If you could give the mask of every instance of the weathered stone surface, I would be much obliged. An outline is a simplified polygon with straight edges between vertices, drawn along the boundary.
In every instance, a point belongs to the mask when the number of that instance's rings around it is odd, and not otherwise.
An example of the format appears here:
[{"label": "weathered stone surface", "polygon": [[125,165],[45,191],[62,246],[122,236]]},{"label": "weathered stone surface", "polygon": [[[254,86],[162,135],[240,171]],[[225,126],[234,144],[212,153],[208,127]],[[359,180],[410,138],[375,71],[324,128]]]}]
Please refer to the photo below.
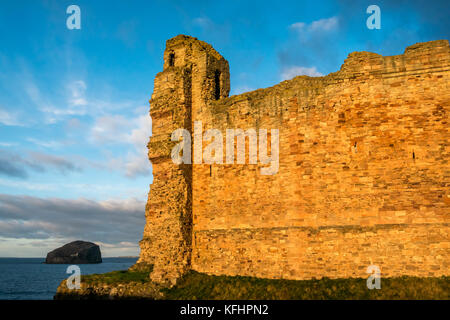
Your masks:
[{"label": "weathered stone surface", "polygon": [[[188,269],[211,274],[240,275],[293,279],[367,277],[366,270],[371,263],[379,266],[383,276],[437,276],[449,274],[450,258],[449,216],[450,212],[449,125],[450,91],[450,49],[448,41],[442,40],[416,44],[407,48],[404,54],[387,57],[367,52],[351,53],[339,71],[323,77],[300,76],[272,87],[229,97],[229,74],[227,61],[208,44],[186,36],[178,36],[167,41],[164,57],[164,70],[156,76],[150,111],[153,123],[153,133],[149,146],[149,158],[153,164],[153,180],[146,210],[146,222],[138,264],[153,264],[152,281],[171,285]],[[241,164],[225,165],[176,165],[171,160],[171,134],[175,129],[184,128],[192,132],[193,121],[203,121],[203,130],[214,128],[224,133],[226,129],[249,128],[280,129],[279,171],[275,176],[260,175],[260,165]],[[220,75],[218,85],[215,80],[217,71]]]},{"label": "weathered stone surface", "polygon": [[86,283],[82,281],[80,284],[80,289],[69,289],[67,286],[66,280],[63,280],[58,287],[54,299],[57,300],[88,300],[92,299],[99,300],[119,300],[130,299],[134,300],[139,299],[145,299],[154,300],[163,298],[163,295],[160,291],[160,287],[152,283],[144,283],[134,282],[117,284],[101,283]]},{"label": "weathered stone surface", "polygon": [[91,242],[79,241],[74,241],[67,244],[48,253],[46,259],[45,263],[50,264],[78,264],[101,263],[102,261],[101,254],[99,246]]},{"label": "weathered stone surface", "polygon": [[200,108],[215,95],[214,79],[216,70],[221,70],[221,84],[220,97],[228,97],[229,89],[229,71],[228,62],[219,55],[210,45],[187,36],[178,36],[167,41],[167,48],[164,55],[164,71],[158,74],[155,79],[154,90],[151,100],[151,118],[157,124],[153,127],[152,137],[149,144],[149,157],[153,164],[153,174],[154,180],[149,194],[146,212],[147,223],[144,232],[144,239],[140,242],[141,250],[141,255],[136,268],[141,264],[153,264],[154,268],[150,278],[154,281],[173,285],[176,279],[190,268],[192,243],[192,167],[188,165],[174,166],[170,157],[172,148],[176,143],[171,141],[171,133],[178,128],[184,128],[190,131],[192,127],[191,114],[194,107]]}]

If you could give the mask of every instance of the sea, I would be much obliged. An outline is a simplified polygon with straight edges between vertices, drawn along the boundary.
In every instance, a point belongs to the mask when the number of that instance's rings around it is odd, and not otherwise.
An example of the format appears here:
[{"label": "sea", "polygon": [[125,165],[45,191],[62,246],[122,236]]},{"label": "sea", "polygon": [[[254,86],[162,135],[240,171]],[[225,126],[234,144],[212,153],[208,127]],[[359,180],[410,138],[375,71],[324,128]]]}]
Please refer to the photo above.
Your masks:
[{"label": "sea", "polygon": [[[52,300],[57,288],[61,281],[68,278],[71,274],[66,273],[69,264],[44,264],[45,258],[0,258],[0,300]],[[98,264],[79,264],[81,271],[81,275],[85,274],[98,274],[121,270],[126,270],[136,262],[138,258],[119,257],[117,258],[102,258],[103,262]]]}]

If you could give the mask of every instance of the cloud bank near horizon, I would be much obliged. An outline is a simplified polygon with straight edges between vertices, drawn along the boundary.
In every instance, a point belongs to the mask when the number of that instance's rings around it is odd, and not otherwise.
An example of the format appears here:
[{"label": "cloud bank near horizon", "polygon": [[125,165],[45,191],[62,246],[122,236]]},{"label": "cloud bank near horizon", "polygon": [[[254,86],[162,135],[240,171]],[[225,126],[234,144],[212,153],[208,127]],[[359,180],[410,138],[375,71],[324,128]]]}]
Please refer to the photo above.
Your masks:
[{"label": "cloud bank near horizon", "polygon": [[[144,225],[144,219],[145,201],[135,199],[96,201],[85,199],[64,199],[52,198],[48,199],[26,196],[20,196],[0,194],[0,236],[3,240],[0,245],[0,256],[13,256],[17,254],[10,245],[13,240],[25,243],[32,247],[38,248],[42,246],[46,248],[51,244],[55,245],[62,244],[78,239],[95,242],[101,245],[102,251],[109,255],[116,253],[124,253],[124,255],[137,254],[138,250],[138,242],[142,236]],[[41,257],[44,252],[40,251]]]}]

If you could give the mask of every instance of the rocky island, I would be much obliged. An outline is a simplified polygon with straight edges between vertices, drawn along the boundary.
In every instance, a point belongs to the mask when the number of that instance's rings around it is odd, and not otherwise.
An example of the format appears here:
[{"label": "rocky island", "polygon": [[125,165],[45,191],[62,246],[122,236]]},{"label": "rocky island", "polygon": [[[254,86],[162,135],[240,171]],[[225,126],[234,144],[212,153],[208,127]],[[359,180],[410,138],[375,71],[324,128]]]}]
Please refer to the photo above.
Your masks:
[{"label": "rocky island", "polygon": [[101,263],[102,261],[101,254],[99,246],[91,242],[82,241],[78,240],[79,241],[74,241],[52,251],[48,253],[46,259],[45,263],[50,264],[86,264]]}]

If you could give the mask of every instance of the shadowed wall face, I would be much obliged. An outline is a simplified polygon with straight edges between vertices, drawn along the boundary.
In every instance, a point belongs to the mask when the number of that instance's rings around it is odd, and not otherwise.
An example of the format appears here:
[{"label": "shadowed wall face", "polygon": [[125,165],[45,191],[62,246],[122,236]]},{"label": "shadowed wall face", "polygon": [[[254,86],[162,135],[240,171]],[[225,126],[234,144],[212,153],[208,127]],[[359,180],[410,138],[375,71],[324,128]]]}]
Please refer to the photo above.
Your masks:
[{"label": "shadowed wall face", "polygon": [[[153,136],[149,148],[154,170],[154,180],[149,198],[146,234],[159,234],[151,240],[141,242],[141,260],[165,264],[161,269],[171,269],[182,247],[188,260],[184,267],[212,274],[241,275],[291,279],[367,277],[366,270],[369,265],[379,265],[383,276],[417,275],[422,276],[437,276],[449,273],[449,222],[450,206],[449,134],[448,115],[450,104],[450,50],[448,41],[434,41],[408,47],[403,55],[388,57],[366,52],[352,53],[338,72],[320,78],[298,77],[270,88],[227,98],[229,87],[228,63],[215,52],[197,60],[208,62],[192,64],[190,111],[171,111],[167,103],[154,112],[155,95],[163,88],[156,83],[162,76],[158,74],[152,99]],[[261,164],[195,164],[186,169],[170,162],[170,133],[184,122],[192,126],[193,121],[202,121],[203,130],[215,128],[225,133],[226,129],[279,129],[279,171],[274,175],[260,175]],[[163,231],[171,224],[153,214],[157,207],[162,217],[170,217],[169,212],[186,212],[188,227],[176,221],[183,238]],[[166,100],[181,96],[176,79],[165,74]],[[221,99],[216,100],[217,69],[221,75]],[[163,145],[165,161],[158,162],[155,151]],[[159,260],[166,250],[173,250],[172,260]],[[187,197],[180,201],[173,196],[174,189]],[[164,126],[164,135],[154,135]],[[190,47],[183,43],[180,50]],[[177,179],[183,176],[181,184]]]}]

